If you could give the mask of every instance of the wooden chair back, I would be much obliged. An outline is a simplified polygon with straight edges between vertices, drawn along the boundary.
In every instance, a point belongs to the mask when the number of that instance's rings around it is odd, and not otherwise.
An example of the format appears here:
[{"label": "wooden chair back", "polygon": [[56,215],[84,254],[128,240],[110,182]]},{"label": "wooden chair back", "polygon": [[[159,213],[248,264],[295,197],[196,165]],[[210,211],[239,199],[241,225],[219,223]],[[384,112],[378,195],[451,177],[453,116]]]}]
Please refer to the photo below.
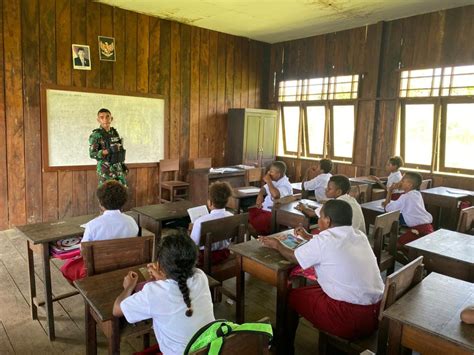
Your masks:
[{"label": "wooden chair back", "polygon": [[153,244],[154,236],[148,236],[146,237],[140,237],[124,238],[109,240],[86,242],[81,243],[81,249],[87,274],[89,276],[127,267],[144,264],[152,261]]},{"label": "wooden chair back", "polygon": [[358,197],[357,199],[360,204],[368,202],[368,196],[369,184],[359,184],[361,185],[357,185],[359,191],[358,192]]},{"label": "wooden chair back", "polygon": [[197,158],[193,160],[193,169],[200,169],[211,168],[212,166],[212,158],[210,157],[208,158]]},{"label": "wooden chair back", "polygon": [[474,206],[472,206],[461,210],[456,230],[461,233],[469,233],[474,227]]},{"label": "wooden chair back", "polygon": [[[213,276],[211,259],[212,245],[213,243],[233,238],[233,243],[239,243],[243,242],[248,228],[248,212],[205,222],[201,223],[201,233],[200,246],[204,246],[203,270],[209,275]],[[219,282],[221,281],[218,277]]]},{"label": "wooden chair back", "polygon": [[432,179],[426,179],[422,180],[422,182],[420,186],[420,190],[424,190],[430,188],[431,188],[432,184]]},{"label": "wooden chair back", "polygon": [[309,228],[309,223],[306,223],[307,219],[304,215],[299,218],[293,216],[289,219],[284,218],[286,214],[279,213],[279,210],[282,205],[288,204],[300,200],[303,194],[299,193],[297,194],[289,195],[274,201],[272,209],[271,224],[271,230],[273,234],[279,231],[279,226],[283,225],[295,228],[301,224],[305,228]]},{"label": "wooden chair back", "polygon": [[351,185],[350,192],[349,190],[349,195],[356,199],[357,200],[359,196],[359,189],[358,185]]},{"label": "wooden chair back", "polygon": [[[380,269],[382,271],[386,269],[390,270],[390,274],[393,270],[395,265],[396,251],[396,244],[398,236],[399,221],[400,211],[393,211],[377,216],[375,220],[374,231],[375,229],[374,238],[374,245],[373,249]],[[391,265],[382,265],[382,255],[384,248],[386,235],[389,237],[388,249],[387,250],[392,259],[385,261]]]},{"label": "wooden chair back", "polygon": [[247,186],[251,186],[249,185],[254,184],[258,186],[262,186],[262,181],[265,170],[263,167],[256,167],[258,168],[253,168],[245,170],[245,185]]},{"label": "wooden chair back", "polygon": [[164,181],[166,181],[162,179],[164,173],[173,173],[173,177],[172,180],[177,180],[178,178],[179,166],[179,159],[164,159],[159,161],[159,166],[160,182]]}]

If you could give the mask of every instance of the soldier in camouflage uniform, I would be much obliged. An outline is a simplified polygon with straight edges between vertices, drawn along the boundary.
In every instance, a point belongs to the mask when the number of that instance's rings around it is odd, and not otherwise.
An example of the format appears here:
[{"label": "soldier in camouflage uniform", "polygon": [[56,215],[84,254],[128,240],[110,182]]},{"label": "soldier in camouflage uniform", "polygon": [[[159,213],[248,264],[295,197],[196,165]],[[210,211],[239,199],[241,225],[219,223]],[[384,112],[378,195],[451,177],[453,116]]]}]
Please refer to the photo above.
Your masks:
[{"label": "soldier in camouflage uniform", "polygon": [[127,187],[126,176],[128,169],[124,163],[125,155],[125,151],[122,146],[122,142],[117,130],[110,126],[113,119],[108,109],[103,108],[98,111],[97,120],[100,124],[100,128],[94,129],[89,138],[89,152],[90,158],[97,160],[97,170],[99,186],[108,180],[117,180]]}]

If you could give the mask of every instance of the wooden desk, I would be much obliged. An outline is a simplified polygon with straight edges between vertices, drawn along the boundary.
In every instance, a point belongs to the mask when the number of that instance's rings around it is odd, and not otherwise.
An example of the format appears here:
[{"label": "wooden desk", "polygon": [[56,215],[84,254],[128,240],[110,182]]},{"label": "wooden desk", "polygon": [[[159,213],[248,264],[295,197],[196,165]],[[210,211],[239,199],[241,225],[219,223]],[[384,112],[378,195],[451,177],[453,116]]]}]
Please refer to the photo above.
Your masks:
[{"label": "wooden desk", "polygon": [[278,232],[280,226],[284,226],[294,228],[300,225],[308,230],[310,225],[310,218],[295,208],[299,203],[303,203],[315,208],[322,206],[322,204],[317,202],[313,200],[305,199],[300,200],[278,206],[274,206],[274,222],[273,231]]},{"label": "wooden desk", "polygon": [[378,184],[373,180],[369,177],[365,176],[360,176],[362,177],[353,177],[349,178],[351,185],[359,185],[366,184],[368,185],[367,194],[366,199],[367,197],[367,201],[372,201],[372,188],[378,186]]},{"label": "wooden desk", "polygon": [[379,199],[381,200],[377,200],[361,204],[361,206],[365,221],[367,234],[369,230],[369,225],[375,223],[375,218],[379,215],[385,213],[385,210],[383,206],[382,207],[382,202],[384,202],[384,199]]},{"label": "wooden desk", "polygon": [[[455,230],[456,228],[459,215],[458,210],[458,204],[461,199],[465,199],[474,194],[474,192],[471,191],[441,186],[423,190],[420,191],[426,206],[431,209],[434,218],[433,219],[435,229],[436,229],[442,226],[451,230]],[[443,216],[443,208],[446,216]]]},{"label": "wooden desk", "polygon": [[474,327],[460,322],[460,312],[469,305],[474,304],[474,284],[435,273],[432,273],[382,313],[385,317],[389,319],[389,335],[388,354],[399,354],[402,348],[408,348],[423,354],[472,354],[474,350]]},{"label": "wooden desk", "polygon": [[148,230],[155,234],[155,238],[153,258],[156,258],[156,246],[161,237],[163,222],[185,218],[189,218],[187,210],[188,209],[197,205],[189,201],[185,200],[175,202],[137,207],[131,209],[139,214],[139,226]]},{"label": "wooden desk", "polygon": [[[245,186],[243,187],[239,187],[233,188],[232,196],[229,199],[228,203],[226,207],[228,207],[236,211],[236,213],[240,213],[241,207],[245,213],[248,208],[256,203],[256,199],[260,190],[260,188],[252,186]],[[259,189],[257,190],[254,189]]]},{"label": "wooden desk", "polygon": [[423,261],[425,269],[466,281],[470,282],[474,282],[474,236],[443,229],[440,229],[432,233],[405,245],[409,248],[409,258],[412,260],[421,255],[425,257]]},{"label": "wooden desk", "polygon": [[201,205],[206,204],[208,197],[208,186],[216,181],[226,181],[233,187],[238,187],[245,186],[245,169],[230,167],[237,170],[233,172],[217,173],[210,173],[208,169],[193,169],[188,172],[188,180],[190,184],[190,200],[196,205]]},{"label": "wooden desk", "polygon": [[282,339],[283,335],[288,293],[291,286],[288,281],[289,274],[291,270],[295,265],[283,258],[278,251],[262,246],[258,240],[252,240],[244,243],[232,244],[228,248],[236,255],[237,263],[237,272],[236,293],[237,297],[236,308],[236,320],[239,324],[245,322],[245,274],[246,272],[263,281],[277,288],[276,323],[276,332],[275,339]]},{"label": "wooden desk", "polygon": [[54,340],[55,336],[53,306],[53,302],[75,295],[76,291],[60,295],[53,298],[52,293],[50,259],[50,242],[54,242],[60,240],[77,236],[82,236],[85,229],[79,226],[86,223],[98,215],[86,215],[84,216],[72,217],[53,222],[31,224],[15,227],[27,240],[28,273],[29,277],[30,301],[31,315],[33,319],[37,319],[37,308],[44,303],[37,299],[35,274],[34,267],[34,252],[40,252],[43,265],[43,273],[46,314],[47,322],[47,332],[50,340]]},{"label": "wooden desk", "polygon": [[[101,328],[105,331],[108,342],[108,346],[109,354],[120,354],[120,340],[121,334],[119,326],[120,318],[114,317],[112,313],[114,303],[116,298],[123,291],[123,280],[125,276],[129,271],[133,271],[137,272],[140,282],[145,280],[138,268],[146,266],[145,264],[87,277],[80,280],[76,280],[74,283],[80,294],[83,296],[85,304],[85,322],[86,344],[86,354],[96,354],[97,350],[96,328],[97,322],[101,322]],[[208,276],[209,285],[211,289],[221,284]],[[149,326],[144,326],[145,330]]]}]

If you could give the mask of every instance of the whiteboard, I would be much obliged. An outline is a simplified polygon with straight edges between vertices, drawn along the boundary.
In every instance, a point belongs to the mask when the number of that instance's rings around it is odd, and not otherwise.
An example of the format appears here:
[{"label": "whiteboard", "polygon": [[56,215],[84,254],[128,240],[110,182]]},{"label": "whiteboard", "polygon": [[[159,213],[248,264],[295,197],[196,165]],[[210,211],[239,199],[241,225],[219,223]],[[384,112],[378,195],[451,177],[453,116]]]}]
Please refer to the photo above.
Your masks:
[{"label": "whiteboard", "polygon": [[155,163],[164,158],[164,123],[165,101],[163,97],[150,97],[110,94],[53,89],[47,88],[45,92],[45,100],[46,118],[43,122],[42,129],[47,131],[47,135],[43,141],[43,145],[47,145],[43,151],[43,158],[46,158],[46,170],[56,170],[53,168],[66,167],[77,168],[97,164],[94,159],[89,158],[89,148],[88,139],[93,130],[99,127],[97,120],[97,113],[99,109],[106,108],[111,111],[113,118],[112,125],[123,139],[123,144],[126,151],[126,164],[145,163]]}]

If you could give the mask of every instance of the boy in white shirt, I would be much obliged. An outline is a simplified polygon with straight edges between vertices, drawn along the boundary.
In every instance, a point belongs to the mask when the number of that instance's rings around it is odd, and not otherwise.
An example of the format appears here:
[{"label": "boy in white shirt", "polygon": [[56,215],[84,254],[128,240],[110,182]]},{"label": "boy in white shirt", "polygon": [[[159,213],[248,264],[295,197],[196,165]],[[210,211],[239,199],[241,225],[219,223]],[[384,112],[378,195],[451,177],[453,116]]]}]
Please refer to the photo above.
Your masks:
[{"label": "boy in white shirt", "polygon": [[[351,187],[349,179],[343,175],[333,175],[329,180],[328,185],[326,189],[326,199],[336,199],[346,201],[351,206],[352,210],[352,225],[355,229],[359,230],[363,233],[366,233],[365,221],[363,213],[360,205],[357,200],[348,194]],[[320,208],[315,211],[300,204],[296,208],[301,211],[306,215],[310,217],[319,216],[318,214],[320,210]]]},{"label": "boy in white shirt", "polygon": [[115,301],[113,308],[113,315],[117,317],[124,316],[129,323],[135,323],[139,321],[152,318],[154,331],[161,353],[165,355],[183,354],[187,344],[196,332],[205,325],[215,320],[208,280],[204,272],[196,268],[197,248],[194,242],[184,233],[179,233],[162,238],[158,246],[156,263],[151,263],[147,266],[149,274],[154,281],[148,282],[143,286],[142,290],[132,294],[137,284],[138,276],[136,272],[130,272],[125,276],[123,284],[124,289]]},{"label": "boy in white shirt", "polygon": [[[126,204],[128,193],[127,188],[119,182],[115,180],[109,180],[99,186],[96,193],[102,214],[87,223],[85,229],[81,242],[85,242],[103,240],[134,237],[138,235],[139,229],[137,224],[133,218],[119,211]],[[86,273],[82,257],[67,260],[61,268],[64,277],[72,283],[75,280],[85,277]]]},{"label": "boy in white shirt", "polygon": [[[232,190],[230,186],[227,182],[219,182],[219,181],[210,185],[209,190],[209,197],[207,203],[210,213],[202,216],[195,220],[194,224],[190,224],[191,233],[190,236],[196,244],[199,247],[201,236],[201,223],[208,221],[228,217],[234,215],[230,212],[226,211],[225,206],[227,205],[229,197],[232,195]],[[230,252],[228,249],[230,242],[229,240],[222,240],[224,241],[217,242],[212,245],[211,261],[213,265],[217,264],[228,258]],[[202,264],[202,251],[205,247],[201,247],[200,259],[199,264]]]},{"label": "boy in white shirt", "polygon": [[287,321],[288,328],[285,334],[289,337],[281,344],[288,344],[290,348],[283,353],[293,354],[292,346],[298,322],[298,314],[310,321],[317,328],[343,338],[351,340],[369,335],[376,330],[378,323],[378,314],[384,287],[374,254],[365,235],[352,227],[352,208],[347,202],[340,200],[330,200],[323,206],[318,223],[321,233],[294,250],[286,247],[273,237],[260,237],[261,242],[265,245],[277,250],[288,260],[298,264],[303,268],[314,267],[318,277],[318,285],[293,289],[290,291]]},{"label": "boy in white shirt", "polygon": [[303,178],[302,187],[303,190],[314,191],[315,196],[317,201],[326,201],[326,196],[325,191],[328,184],[330,177],[332,176],[330,172],[333,165],[331,159],[321,159],[318,165],[313,166],[309,168]]},{"label": "boy in white shirt", "polygon": [[407,255],[408,251],[404,245],[421,237],[431,233],[434,231],[431,224],[433,220],[432,215],[426,211],[423,199],[419,189],[422,182],[422,177],[419,173],[413,172],[406,172],[403,177],[399,185],[404,192],[397,201],[391,200],[391,196],[394,189],[398,186],[394,184],[388,189],[388,193],[386,199],[382,204],[387,212],[400,210],[401,216],[401,224],[410,227],[408,231],[401,235],[397,242],[397,248]]},{"label": "boy in white shirt", "polygon": [[[402,158],[399,156],[392,156],[387,162],[386,167],[386,171],[389,172],[389,176],[386,178],[379,178],[376,176],[371,176],[371,178],[375,180],[383,189],[387,191],[392,185],[396,184],[397,188],[399,187],[399,183],[402,179],[402,174],[399,169],[403,166],[404,163]],[[403,192],[402,190],[397,190],[392,192],[392,200],[397,200]],[[386,185],[384,184],[384,180],[386,180]]]},{"label": "boy in white shirt", "polygon": [[286,164],[282,161],[274,161],[271,165],[269,170],[263,178],[263,180],[266,184],[262,187],[257,197],[256,203],[256,207],[249,209],[249,224],[253,227],[254,231],[250,230],[250,234],[255,235],[267,235],[271,233],[271,210],[274,200],[287,196],[292,195],[293,191],[291,184],[285,174],[286,172]]}]

